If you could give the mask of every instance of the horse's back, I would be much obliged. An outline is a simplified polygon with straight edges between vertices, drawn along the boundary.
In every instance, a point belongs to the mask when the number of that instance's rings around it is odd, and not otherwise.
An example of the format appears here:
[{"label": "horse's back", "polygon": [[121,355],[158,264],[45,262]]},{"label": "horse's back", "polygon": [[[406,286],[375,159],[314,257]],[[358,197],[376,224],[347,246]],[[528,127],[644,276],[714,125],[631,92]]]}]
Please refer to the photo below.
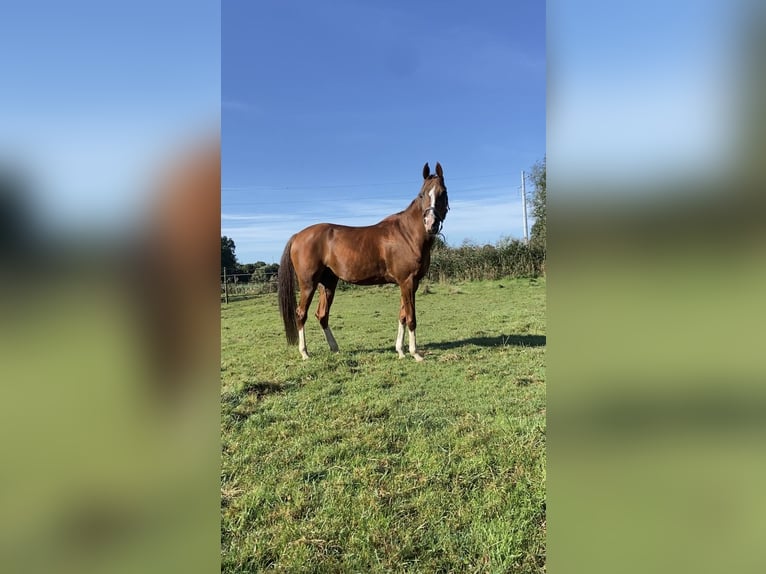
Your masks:
[{"label": "horse's back", "polygon": [[372,284],[392,282],[393,278],[388,274],[385,258],[385,248],[389,225],[382,222],[372,226],[356,227],[330,223],[322,223],[311,225],[292,237],[292,258],[297,271],[300,268],[306,275],[317,275],[327,268],[340,278],[351,283]]}]

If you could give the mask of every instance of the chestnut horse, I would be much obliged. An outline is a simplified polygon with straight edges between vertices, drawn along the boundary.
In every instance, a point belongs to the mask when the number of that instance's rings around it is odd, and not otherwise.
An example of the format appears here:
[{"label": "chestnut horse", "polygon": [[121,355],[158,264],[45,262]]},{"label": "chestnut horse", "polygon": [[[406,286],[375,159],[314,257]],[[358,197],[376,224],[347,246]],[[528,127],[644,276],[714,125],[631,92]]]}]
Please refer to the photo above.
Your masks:
[{"label": "chestnut horse", "polygon": [[[320,300],[316,314],[331,351],[338,352],[338,347],[329,325],[329,313],[339,278],[352,284],[367,285],[397,283],[401,291],[401,303],[395,348],[400,358],[406,356],[402,350],[405,323],[409,333],[409,352],[418,362],[424,359],[417,351],[415,331],[416,327],[415,294],[421,279],[427,273],[430,263],[430,250],[449,209],[448,198],[441,165],[436,163],[436,174],[431,174],[428,162],[423,167],[424,182],[418,195],[405,210],[387,217],[375,225],[360,227],[353,227],[327,223],[320,223],[307,227],[290,238],[282,255],[278,276],[279,303],[288,343],[292,345],[298,343],[303,360],[308,358],[304,329],[314,292],[320,285]],[[297,275],[300,298],[296,308],[295,291],[295,279]]]}]

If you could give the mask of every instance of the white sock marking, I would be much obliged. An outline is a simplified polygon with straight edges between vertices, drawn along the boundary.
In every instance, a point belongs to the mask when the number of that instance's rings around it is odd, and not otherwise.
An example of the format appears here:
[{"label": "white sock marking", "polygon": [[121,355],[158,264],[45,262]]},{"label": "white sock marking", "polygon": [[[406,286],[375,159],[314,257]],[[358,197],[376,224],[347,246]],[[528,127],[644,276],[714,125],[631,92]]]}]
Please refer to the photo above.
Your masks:
[{"label": "white sock marking", "polygon": [[397,337],[395,343],[395,347],[398,354],[401,359],[405,356],[403,350],[402,351],[404,336],[404,324],[400,322],[398,324],[398,330]]},{"label": "white sock marking", "polygon": [[304,328],[300,328],[299,331],[299,350],[304,360],[309,358],[307,351]]},{"label": "white sock marking", "polygon": [[417,352],[416,343],[416,337],[415,330],[409,329],[409,351],[412,356],[418,361],[422,361],[423,357]]}]

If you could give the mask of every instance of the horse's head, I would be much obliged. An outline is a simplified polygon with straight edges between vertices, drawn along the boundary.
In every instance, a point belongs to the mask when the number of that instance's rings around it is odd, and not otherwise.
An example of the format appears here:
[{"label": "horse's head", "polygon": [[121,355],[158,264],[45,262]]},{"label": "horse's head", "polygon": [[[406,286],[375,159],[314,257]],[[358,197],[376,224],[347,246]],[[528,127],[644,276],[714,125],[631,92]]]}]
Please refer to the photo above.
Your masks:
[{"label": "horse's head", "polygon": [[434,235],[438,234],[449,209],[447,190],[444,180],[442,166],[437,161],[435,174],[431,174],[428,163],[424,164],[423,173],[424,181],[419,196],[423,210],[423,219],[426,232],[430,235]]}]

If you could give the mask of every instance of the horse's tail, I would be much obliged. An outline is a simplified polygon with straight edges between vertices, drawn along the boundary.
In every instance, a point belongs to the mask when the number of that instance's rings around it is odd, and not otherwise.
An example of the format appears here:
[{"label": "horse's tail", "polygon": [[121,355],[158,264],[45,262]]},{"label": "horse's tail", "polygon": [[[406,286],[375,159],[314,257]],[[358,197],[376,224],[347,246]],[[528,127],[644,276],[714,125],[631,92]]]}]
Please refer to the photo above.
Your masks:
[{"label": "horse's tail", "polygon": [[298,333],[296,317],[295,278],[294,268],[290,254],[293,239],[291,238],[288,242],[282,255],[278,272],[278,290],[279,306],[283,321],[288,344],[295,345],[298,343]]}]

